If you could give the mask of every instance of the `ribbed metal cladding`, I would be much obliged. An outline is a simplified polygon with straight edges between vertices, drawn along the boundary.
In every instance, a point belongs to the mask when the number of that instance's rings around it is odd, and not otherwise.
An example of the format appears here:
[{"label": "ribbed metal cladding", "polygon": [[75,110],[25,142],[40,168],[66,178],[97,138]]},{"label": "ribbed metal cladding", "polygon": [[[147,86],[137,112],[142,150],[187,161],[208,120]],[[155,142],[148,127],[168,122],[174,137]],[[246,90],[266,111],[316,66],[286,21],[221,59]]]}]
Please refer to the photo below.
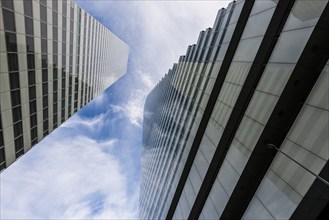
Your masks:
[{"label": "ribbed metal cladding", "polygon": [[0,115],[1,119],[0,134],[0,170],[7,167],[71,116],[123,75],[126,71],[128,56],[128,46],[85,11],[72,1],[66,1],[26,0],[22,1],[6,0],[0,0],[0,54],[1,58],[0,73]]},{"label": "ribbed metal cladding", "polygon": [[[242,0],[231,3],[228,8],[220,10],[213,27],[201,32],[197,43],[188,47],[186,55],[180,57],[175,71],[168,74],[150,93],[145,106],[140,207],[140,219],[266,219],[313,218],[327,216],[329,189],[315,174],[328,181],[329,138],[328,133],[329,109],[328,68],[328,28],[325,24],[328,20],[328,1],[307,1],[303,0],[289,1]],[[281,149],[288,157],[265,147],[270,142]],[[147,109],[151,109],[153,114],[147,115]],[[312,173],[302,168],[309,167]]]}]

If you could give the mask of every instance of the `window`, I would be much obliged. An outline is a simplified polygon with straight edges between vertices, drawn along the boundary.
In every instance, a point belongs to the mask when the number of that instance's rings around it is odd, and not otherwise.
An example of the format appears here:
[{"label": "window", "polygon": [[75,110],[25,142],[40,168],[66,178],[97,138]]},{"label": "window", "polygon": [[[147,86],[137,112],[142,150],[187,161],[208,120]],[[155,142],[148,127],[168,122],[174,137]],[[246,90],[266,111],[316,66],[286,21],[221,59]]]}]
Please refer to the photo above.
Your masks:
[{"label": "window", "polygon": [[47,82],[48,80],[48,69],[42,69],[42,82]]},{"label": "window", "polygon": [[52,1],[52,7],[54,11],[57,11],[58,9],[58,1]]},{"label": "window", "polygon": [[48,106],[48,96],[44,96],[43,99],[43,106],[46,107]]},{"label": "window", "polygon": [[40,17],[41,21],[47,22],[47,11],[45,6],[44,5],[40,5]]},{"label": "window", "polygon": [[11,33],[7,32],[5,32],[6,43],[7,51],[8,52],[17,52],[17,47],[16,34]]},{"label": "window", "polygon": [[32,100],[36,99],[36,90],[35,86],[31,86],[33,87],[29,87],[29,99]]},{"label": "window", "polygon": [[11,0],[2,0],[1,3],[2,3],[2,7],[5,8],[13,10],[13,1]]},{"label": "window", "polygon": [[26,46],[27,53],[33,53],[34,51],[34,38],[29,36],[26,36],[26,42],[27,46],[26,44],[27,48]]},{"label": "window", "polygon": [[18,137],[19,136],[23,133],[22,122],[20,122],[22,121],[18,122],[15,124],[14,125],[14,137]]},{"label": "window", "polygon": [[[53,12],[53,25],[57,27],[58,23],[57,18],[58,20],[57,12]],[[54,1],[52,2],[57,2],[55,1]]]},{"label": "window", "polygon": [[[3,8],[2,13],[3,11],[3,17],[4,27],[6,31],[9,31],[16,32],[15,23],[15,19],[14,12],[10,11],[7,10]],[[2,5],[3,3],[5,1],[2,1]]]},{"label": "window", "polygon": [[33,36],[33,20],[31,18],[25,17],[25,27],[26,35],[30,35]]},{"label": "window", "polygon": [[48,118],[48,108],[44,108],[46,109],[43,109],[43,118],[44,120]]},{"label": "window", "polygon": [[13,90],[15,91],[11,91],[11,96],[12,106],[14,107],[20,105],[21,101],[20,100],[20,90]]},{"label": "window", "polygon": [[34,101],[30,101],[30,107],[29,105],[30,109],[30,114],[32,114],[36,113],[36,100],[32,100]]},{"label": "window", "polygon": [[41,47],[41,51],[43,54],[47,54],[47,40],[45,39],[41,39],[41,45],[42,49]]},{"label": "window", "polygon": [[31,129],[31,140],[33,140],[37,139],[37,127],[35,127]]},{"label": "window", "polygon": [[27,54],[27,63],[28,69],[35,69],[35,65],[34,54]]},{"label": "window", "polygon": [[20,138],[15,139],[15,148],[16,152],[20,151],[24,146],[23,145],[23,136],[18,137]]},{"label": "window", "polygon": [[19,88],[20,88],[19,77],[19,73],[17,72],[13,72],[9,74],[10,84],[10,89],[13,90]]},{"label": "window", "polygon": [[[37,124],[37,114],[34,114],[30,116],[30,127],[32,128],[36,126]],[[33,129],[32,130],[33,132]]]},{"label": "window", "polygon": [[21,120],[22,116],[21,115],[21,108],[19,105],[18,107],[14,107],[12,110],[13,123],[15,123]]},{"label": "window", "polygon": [[8,66],[9,72],[16,71],[18,71],[18,61],[17,54],[13,53],[7,53],[8,62]]},{"label": "window", "polygon": [[33,70],[29,70],[28,73],[28,81],[29,85],[34,85],[35,83],[35,71]]},{"label": "window", "polygon": [[28,16],[33,17],[32,8],[32,0],[25,0],[23,1],[24,5],[24,14]]}]

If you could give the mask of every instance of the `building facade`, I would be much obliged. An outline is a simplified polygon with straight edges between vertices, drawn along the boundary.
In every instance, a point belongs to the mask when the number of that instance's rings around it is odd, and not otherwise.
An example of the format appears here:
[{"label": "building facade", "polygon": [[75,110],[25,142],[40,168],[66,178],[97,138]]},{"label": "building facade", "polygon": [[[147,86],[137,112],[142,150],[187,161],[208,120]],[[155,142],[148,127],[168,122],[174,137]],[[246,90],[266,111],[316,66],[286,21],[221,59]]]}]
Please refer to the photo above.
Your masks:
[{"label": "building facade", "polygon": [[0,170],[6,168],[27,151],[99,94],[126,72],[128,56],[128,46],[116,36],[71,0],[66,1],[26,0],[22,1],[0,0],[0,7],[0,98]]},{"label": "building facade", "polygon": [[178,62],[156,86],[147,97],[144,109],[144,116],[142,166],[140,195],[140,219],[320,219],[328,217],[329,185],[329,65],[328,61],[329,41],[329,6],[327,0],[241,0],[230,3],[226,9],[220,9],[213,27],[201,32],[196,44],[188,47],[186,55],[180,57]]}]

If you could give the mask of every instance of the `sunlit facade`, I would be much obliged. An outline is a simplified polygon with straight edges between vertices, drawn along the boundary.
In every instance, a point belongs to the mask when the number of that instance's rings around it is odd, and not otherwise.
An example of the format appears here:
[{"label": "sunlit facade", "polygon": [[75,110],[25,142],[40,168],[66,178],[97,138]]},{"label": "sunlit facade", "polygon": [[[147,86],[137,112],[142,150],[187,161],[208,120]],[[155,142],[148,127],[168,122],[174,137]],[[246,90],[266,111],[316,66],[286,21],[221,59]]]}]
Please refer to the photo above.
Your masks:
[{"label": "sunlit facade", "polygon": [[128,47],[125,43],[72,1],[68,0],[59,1],[33,0],[16,1],[12,0],[0,0],[0,7],[0,98],[0,170],[6,168],[27,151],[94,98],[119,78],[126,72],[128,56]]},{"label": "sunlit facade", "polygon": [[329,66],[328,62],[329,40],[329,8],[328,1],[296,0],[241,0],[232,3],[225,9],[220,9],[213,27],[201,32],[197,44],[188,47],[188,51],[148,95],[144,109],[144,119],[140,209],[140,219],[320,219],[328,217],[329,185],[329,128]]}]

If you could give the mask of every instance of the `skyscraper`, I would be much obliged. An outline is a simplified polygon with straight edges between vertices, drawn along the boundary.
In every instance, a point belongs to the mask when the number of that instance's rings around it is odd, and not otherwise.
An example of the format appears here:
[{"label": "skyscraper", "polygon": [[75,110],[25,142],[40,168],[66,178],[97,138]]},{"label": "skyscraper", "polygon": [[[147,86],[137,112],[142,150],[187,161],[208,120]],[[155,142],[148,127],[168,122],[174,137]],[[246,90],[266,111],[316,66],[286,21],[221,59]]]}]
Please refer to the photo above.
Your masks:
[{"label": "skyscraper", "polygon": [[329,185],[329,128],[329,66],[328,62],[329,40],[329,8],[328,1],[286,0],[241,0],[230,3],[226,9],[220,9],[213,27],[201,32],[196,44],[188,47],[186,55],[180,57],[178,62],[155,87],[147,98],[144,109],[144,124],[141,183],[140,212],[140,219],[312,219],[328,217]]},{"label": "skyscraper", "polygon": [[23,154],[109,86],[125,73],[128,59],[128,46],[121,40],[71,0],[66,1],[26,0],[22,1],[0,0],[0,8],[0,98],[0,170],[7,167]]}]

